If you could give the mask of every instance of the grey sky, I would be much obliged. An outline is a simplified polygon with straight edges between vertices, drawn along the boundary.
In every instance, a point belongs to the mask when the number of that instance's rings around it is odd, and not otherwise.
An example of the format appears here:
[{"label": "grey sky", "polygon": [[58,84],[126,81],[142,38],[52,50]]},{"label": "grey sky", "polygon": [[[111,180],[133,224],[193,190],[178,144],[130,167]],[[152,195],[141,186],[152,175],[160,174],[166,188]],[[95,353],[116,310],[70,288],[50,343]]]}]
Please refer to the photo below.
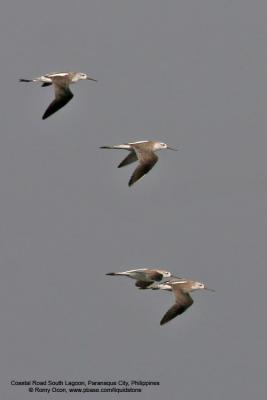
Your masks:
[{"label": "grey sky", "polygon": [[[0,16],[1,79],[0,110],[0,246],[1,398],[26,400],[48,398],[10,387],[10,379],[57,378],[131,379],[160,380],[160,388],[143,391],[142,399],[178,398],[185,400],[263,399],[266,391],[266,323],[267,159],[266,113],[267,99],[266,69],[267,59],[267,3],[262,0],[190,0],[185,2],[173,0],[93,0],[89,1],[49,0],[43,2],[31,0],[17,1],[11,0],[2,4]],[[186,313],[161,328],[159,321],[174,300],[168,292],[137,291],[130,279],[106,277],[104,273],[136,266],[160,266],[179,275],[201,281],[215,289],[217,293],[199,292],[193,294],[195,303]],[[137,139],[159,139],[182,149],[177,153],[165,151],[160,153],[160,161],[147,176],[130,189],[126,186],[134,167],[115,168],[126,153],[119,150],[102,151],[98,147]],[[17,82],[19,78],[31,78],[41,74],[61,70],[79,70],[97,79],[99,83],[81,82],[73,86],[74,100],[44,122],[41,117],[52,97],[51,89]],[[137,399],[138,394],[123,394],[121,398]],[[58,394],[49,398],[64,398]]]}]

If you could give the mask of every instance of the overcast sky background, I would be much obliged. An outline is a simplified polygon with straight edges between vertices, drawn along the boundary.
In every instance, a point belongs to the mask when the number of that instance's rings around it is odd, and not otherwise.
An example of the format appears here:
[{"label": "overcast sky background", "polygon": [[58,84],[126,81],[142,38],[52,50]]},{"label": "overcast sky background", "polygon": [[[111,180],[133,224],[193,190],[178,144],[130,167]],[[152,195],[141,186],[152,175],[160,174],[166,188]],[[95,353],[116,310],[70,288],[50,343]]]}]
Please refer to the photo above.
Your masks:
[{"label": "overcast sky background", "polygon": [[[134,0],[76,0],[18,1],[10,0],[2,3],[0,18],[1,79],[0,108],[1,133],[0,138],[0,311],[1,399],[94,398],[89,395],[30,395],[22,389],[10,387],[10,379],[124,379],[160,380],[160,389],[145,390],[142,394],[122,394],[120,398],[160,400],[165,397],[189,400],[263,399],[266,392],[267,226],[267,137],[266,133],[267,83],[267,3],[263,0]],[[140,266],[160,266],[179,275],[204,282],[217,292],[193,292],[195,303],[186,313],[161,328],[159,321],[173,302],[172,294],[163,292],[137,291],[131,279],[106,277],[105,273]],[[126,153],[119,150],[100,150],[99,146],[144,139],[158,139],[181,148],[180,152],[162,151],[158,163],[147,176],[130,189],[127,184],[134,167],[116,168]],[[53,95],[51,89],[17,82],[19,78],[32,78],[45,73],[68,70],[86,72],[99,82],[80,82],[72,87],[75,97],[68,105],[44,122],[41,118]],[[98,400],[117,396],[97,394]]]}]

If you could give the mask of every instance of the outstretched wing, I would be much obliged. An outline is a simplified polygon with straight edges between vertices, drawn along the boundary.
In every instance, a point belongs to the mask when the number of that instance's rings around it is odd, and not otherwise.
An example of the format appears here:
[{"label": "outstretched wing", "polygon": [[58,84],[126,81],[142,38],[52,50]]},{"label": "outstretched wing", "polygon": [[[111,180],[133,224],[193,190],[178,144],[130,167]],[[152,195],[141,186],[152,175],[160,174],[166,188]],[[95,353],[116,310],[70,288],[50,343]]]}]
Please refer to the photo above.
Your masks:
[{"label": "outstretched wing", "polygon": [[128,185],[131,186],[146,174],[151,170],[158,160],[158,156],[155,153],[151,152],[140,152],[136,151],[137,155],[137,157],[140,163],[133,173],[129,181]]},{"label": "outstretched wing", "polygon": [[163,317],[160,322],[160,326],[168,322],[177,316],[181,314],[186,311],[186,309],[190,307],[193,303],[193,299],[191,297],[188,293],[183,293],[179,291],[180,292],[179,296],[176,292],[175,295],[176,299],[176,303],[167,311]]},{"label": "outstretched wing", "polygon": [[136,161],[137,161],[137,156],[135,152],[133,151],[132,151],[125,157],[127,158],[124,158],[118,166],[118,168],[120,168],[127,165],[132,163]]},{"label": "outstretched wing", "polygon": [[42,118],[42,119],[46,119],[64,106],[73,98],[73,94],[70,90],[67,82],[65,78],[63,77],[57,77],[57,79],[55,78],[54,77],[53,81],[55,92],[55,98],[49,106],[45,112]]},{"label": "outstretched wing", "polygon": [[140,289],[145,289],[150,286],[153,282],[154,281],[148,281],[150,282],[145,281],[137,280],[135,284],[135,286],[136,286]]},{"label": "outstretched wing", "polygon": [[154,270],[152,270],[148,271],[150,270],[146,271],[146,273],[151,280],[156,281],[158,282],[162,280],[163,276],[163,274],[159,272]]}]

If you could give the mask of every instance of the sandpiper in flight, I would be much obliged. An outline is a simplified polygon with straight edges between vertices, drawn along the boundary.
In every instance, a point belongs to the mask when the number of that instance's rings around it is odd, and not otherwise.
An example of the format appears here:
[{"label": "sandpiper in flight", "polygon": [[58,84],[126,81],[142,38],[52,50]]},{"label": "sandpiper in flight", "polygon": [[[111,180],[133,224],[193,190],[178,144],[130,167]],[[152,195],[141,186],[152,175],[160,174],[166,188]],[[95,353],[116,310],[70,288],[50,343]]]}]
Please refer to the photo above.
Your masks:
[{"label": "sandpiper in flight", "polygon": [[131,186],[132,185],[150,171],[155,164],[158,160],[158,156],[154,152],[163,149],[169,149],[177,151],[178,149],[173,148],[164,143],[157,141],[148,141],[144,140],[135,142],[112,146],[102,146],[99,148],[110,149],[124,149],[130,151],[130,154],[118,165],[118,169],[119,168],[132,163],[139,160],[139,164],[133,173],[129,181],[128,185]]},{"label": "sandpiper in flight", "polygon": [[175,304],[168,310],[160,321],[160,325],[163,325],[182,313],[193,304],[193,300],[189,293],[189,292],[200,289],[206,289],[204,290],[215,291],[206,287],[203,283],[190,280],[182,279],[173,279],[162,283],[154,284],[148,288],[155,290],[156,289],[161,289],[165,290],[172,291],[175,297]]},{"label": "sandpiper in flight", "polygon": [[49,86],[53,84],[55,93],[55,98],[52,102],[48,107],[43,116],[42,119],[46,119],[64,106],[72,99],[73,95],[69,88],[69,85],[76,82],[80,80],[91,80],[97,82],[97,80],[90,78],[87,74],[80,72],[60,72],[58,73],[54,73],[46,74],[31,80],[27,79],[20,79],[20,82],[42,82],[43,87]]},{"label": "sandpiper in flight", "polygon": [[135,285],[139,288],[141,289],[145,289],[156,281],[156,282],[160,282],[161,280],[165,278],[169,278],[173,276],[171,272],[160,269],[139,268],[121,272],[114,272],[108,273],[105,275],[116,276],[124,276],[129,277],[136,280],[136,281]]}]

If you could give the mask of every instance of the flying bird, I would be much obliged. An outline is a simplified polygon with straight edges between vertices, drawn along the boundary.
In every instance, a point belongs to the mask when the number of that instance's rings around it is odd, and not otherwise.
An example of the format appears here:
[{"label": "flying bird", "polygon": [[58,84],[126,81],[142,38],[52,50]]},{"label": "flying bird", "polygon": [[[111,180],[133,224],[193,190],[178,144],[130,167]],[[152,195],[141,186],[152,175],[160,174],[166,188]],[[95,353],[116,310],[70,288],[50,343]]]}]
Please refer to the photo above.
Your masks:
[{"label": "flying bird", "polygon": [[156,281],[156,282],[160,282],[161,280],[165,278],[169,278],[173,276],[171,272],[160,269],[139,268],[121,272],[114,272],[108,273],[105,275],[114,276],[125,276],[136,280],[136,281],[135,285],[140,289],[145,289],[147,288]]},{"label": "flying bird", "polygon": [[160,325],[163,325],[184,312],[193,304],[193,300],[189,293],[194,290],[203,289],[211,291],[215,291],[206,287],[203,283],[190,280],[182,279],[173,279],[162,283],[154,284],[148,288],[155,290],[160,289],[170,291],[172,291],[175,297],[175,302],[173,306],[168,310],[160,321]]},{"label": "flying bird", "polygon": [[137,161],[139,162],[139,164],[133,173],[129,181],[128,185],[131,186],[140,179],[151,170],[158,160],[158,157],[155,152],[162,149],[168,149],[177,151],[178,149],[173,148],[162,142],[158,141],[150,141],[144,140],[135,142],[112,146],[102,146],[99,148],[106,149],[124,149],[130,151],[126,158],[118,165],[118,169],[122,167]]},{"label": "flying bird", "polygon": [[80,80],[90,80],[96,82],[98,81],[90,77],[86,74],[81,72],[61,72],[57,73],[51,73],[40,76],[31,80],[27,79],[20,79],[20,82],[42,82],[42,87],[53,85],[54,86],[55,98],[46,110],[42,118],[42,119],[46,119],[67,104],[74,96],[69,87],[69,85],[76,82]]}]

